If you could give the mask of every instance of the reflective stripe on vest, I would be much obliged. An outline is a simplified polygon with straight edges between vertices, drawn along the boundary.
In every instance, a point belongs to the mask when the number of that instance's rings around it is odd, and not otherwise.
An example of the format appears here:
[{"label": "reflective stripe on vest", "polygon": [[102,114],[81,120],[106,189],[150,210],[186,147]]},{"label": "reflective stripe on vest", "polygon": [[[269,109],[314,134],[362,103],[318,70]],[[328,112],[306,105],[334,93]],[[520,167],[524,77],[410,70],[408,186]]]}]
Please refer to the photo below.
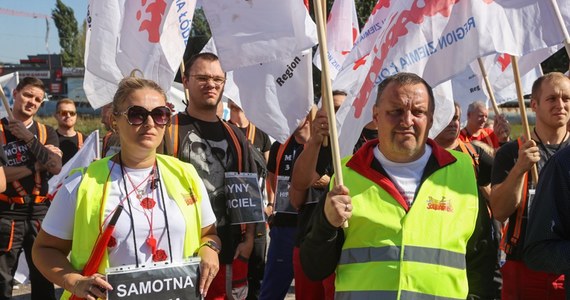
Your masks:
[{"label": "reflective stripe on vest", "polygon": [[422,182],[410,209],[407,213],[403,206],[385,190],[360,174],[344,165],[343,173],[353,204],[353,214],[350,220],[350,226],[344,229],[345,240],[336,274],[335,286],[337,299],[364,298],[371,294],[370,299],[466,299],[468,292],[465,257],[468,242],[474,231],[479,208],[476,183],[471,158],[461,152],[451,151],[458,161],[437,170]]},{"label": "reflective stripe on vest", "polygon": [[[70,261],[75,270],[82,270],[90,255],[101,229],[104,215],[106,201],[109,191],[105,187],[109,184],[105,180],[110,172],[108,164],[111,157],[107,157],[92,163],[87,169],[76,169],[71,172],[83,172],[83,177],[77,192],[77,201]],[[197,250],[200,244],[201,230],[201,211],[199,206],[202,199],[199,184],[199,175],[191,164],[185,163],[173,157],[157,154],[157,163],[164,186],[169,197],[175,200],[180,209],[186,225],[183,255],[188,258]],[[109,267],[108,253],[105,252],[98,272],[105,275],[105,269]],[[66,290],[60,299],[68,299],[70,293]]]},{"label": "reflective stripe on vest", "polygon": [[[466,269],[464,254],[435,248],[431,248],[410,246],[406,246],[403,255],[403,261],[412,261],[446,266],[459,269]],[[371,248],[351,248],[342,251],[341,257],[339,263],[342,264],[361,263],[387,261],[398,261],[400,258],[401,247],[395,246],[385,246],[387,247]]]}]

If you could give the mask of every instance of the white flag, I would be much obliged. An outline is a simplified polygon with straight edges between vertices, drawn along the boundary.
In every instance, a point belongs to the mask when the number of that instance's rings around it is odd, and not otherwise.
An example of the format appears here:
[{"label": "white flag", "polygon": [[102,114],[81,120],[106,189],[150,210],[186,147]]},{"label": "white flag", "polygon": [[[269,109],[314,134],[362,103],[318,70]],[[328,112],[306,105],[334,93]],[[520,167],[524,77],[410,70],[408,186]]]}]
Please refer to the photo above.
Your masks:
[{"label": "white flag", "polygon": [[131,73],[135,69],[139,69],[142,73],[144,78],[154,80],[168,93],[181,62],[190,31],[196,0],[161,0],[137,1],[115,0],[91,0],[89,4],[85,62],[85,75],[84,88],[89,101],[94,108],[100,107],[110,102],[120,80]]},{"label": "white flag", "polygon": [[[486,87],[479,76],[472,70],[472,66],[468,66],[465,71],[456,75],[450,80],[444,84],[450,83],[452,96],[446,96],[459,104],[462,109],[462,113],[461,118],[462,122],[466,121],[467,111],[469,104],[475,101],[484,101],[489,109],[492,105]],[[491,82],[497,105],[507,102],[517,100],[516,87],[514,81],[506,87],[500,88]],[[541,69],[539,64],[521,77],[521,82],[523,90],[523,94],[531,94],[532,85],[537,78],[541,76]]]},{"label": "white flag", "polygon": [[317,43],[316,27],[309,15],[307,9],[301,1],[293,0],[284,1],[280,0],[246,1],[240,0],[209,0],[203,2],[203,7],[213,35],[222,67],[227,72],[238,68],[297,56],[301,51],[311,48]]},{"label": "white flag", "polygon": [[[15,72],[0,76],[0,87],[2,88],[5,95],[11,107],[13,105],[13,90],[15,90],[19,82],[18,72]],[[5,108],[3,103],[4,102],[0,101],[0,118],[3,118],[7,117],[7,109],[11,109],[12,107]]]},{"label": "white flag", "polygon": [[53,196],[61,184],[67,176],[71,170],[78,168],[86,167],[95,160],[99,159],[99,130],[94,130],[85,140],[82,147],[79,150],[62,168],[60,173],[58,175],[54,175],[48,182],[49,187],[48,194],[49,195]]},{"label": "white flag", "polygon": [[[381,32],[368,56],[350,66],[345,64],[333,85],[334,89],[341,77],[354,79],[348,89],[349,95],[340,110],[349,110],[344,113],[346,119],[337,118],[340,126],[340,144],[353,145],[359,135],[354,128],[362,127],[371,120],[369,117],[373,102],[370,97],[379,82],[389,76],[402,71],[416,73],[425,79],[432,87],[451,78],[456,74],[464,71],[468,64],[480,57],[496,53],[507,53],[520,56],[562,42],[561,30],[555,26],[550,5],[547,1],[523,0],[519,1],[505,0],[488,1],[484,0],[459,1],[453,0],[431,1],[411,0],[391,2],[389,12]],[[429,136],[434,137],[450,120],[453,109],[451,101],[446,101],[439,105],[448,105],[447,109],[436,104],[436,117],[441,119],[434,123]],[[351,125],[351,130],[347,131],[342,127],[345,123]],[[365,74],[356,74],[355,70],[361,69]],[[349,154],[341,148],[341,154]]]},{"label": "white flag", "polygon": [[311,56],[312,51],[308,50],[291,58],[238,69],[233,71],[233,79],[239,90],[239,101],[235,101],[243,110],[247,118],[256,126],[278,141],[282,143],[295,131],[297,127],[305,118],[309,112],[314,101],[313,96],[313,90]]},{"label": "white flag", "polygon": [[[312,72],[310,60],[310,49],[293,58],[250,66],[226,72],[226,81],[224,88],[223,96],[231,100],[242,109],[249,120],[268,135],[282,143],[292,134],[300,123],[307,115],[313,103]],[[217,54],[217,44],[212,37],[201,51]]]},{"label": "white flag", "polygon": [[[356,39],[360,34],[354,0],[336,0],[333,4],[328,19],[326,28],[329,67],[331,80],[334,80],[341,68],[345,59],[352,48]],[[317,51],[312,61],[319,70],[321,66],[320,50]]]}]

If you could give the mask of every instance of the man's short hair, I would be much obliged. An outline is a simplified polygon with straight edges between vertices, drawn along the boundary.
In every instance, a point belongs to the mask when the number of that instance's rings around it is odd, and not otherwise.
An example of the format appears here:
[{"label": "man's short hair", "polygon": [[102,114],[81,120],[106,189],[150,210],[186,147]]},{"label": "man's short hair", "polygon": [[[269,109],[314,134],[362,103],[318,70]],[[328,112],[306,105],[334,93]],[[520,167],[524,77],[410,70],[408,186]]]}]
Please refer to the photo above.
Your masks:
[{"label": "man's short hair", "polygon": [[544,81],[570,80],[570,78],[566,77],[563,73],[559,72],[550,72],[536,79],[532,86],[531,99],[533,99],[538,102],[540,98],[541,88]]},{"label": "man's short hair", "polygon": [[41,80],[35,77],[26,77],[19,81],[19,82],[15,89],[18,91],[20,91],[25,87],[29,85],[36,87],[40,89],[45,92],[45,86]]},{"label": "man's short hair", "polygon": [[427,88],[429,99],[429,106],[428,111],[433,114],[435,109],[435,101],[433,91],[430,85],[422,78],[414,73],[401,72],[394,75],[388,77],[379,84],[378,89],[378,93],[375,105],[378,105],[382,94],[387,86],[391,83],[394,82],[398,83],[400,86],[422,84]]},{"label": "man's short hair", "polygon": [[194,63],[199,59],[201,59],[212,62],[213,61],[218,61],[219,59],[217,55],[213,53],[207,52],[202,52],[204,53],[199,53],[192,56],[185,64],[185,69],[184,76],[189,76],[190,72],[191,69]]},{"label": "man's short hair", "polygon": [[58,99],[56,106],[56,112],[58,112],[61,104],[72,104],[75,108],[75,103],[72,99],[68,98],[64,98],[59,100]]},{"label": "man's short hair", "polygon": [[347,92],[346,92],[342,90],[333,90],[332,93],[333,96],[341,95],[343,96],[347,96]]},{"label": "man's short hair", "polygon": [[477,100],[469,104],[467,111],[467,113],[468,115],[475,111],[475,110],[479,108],[483,108],[486,109],[486,104],[479,100]]}]

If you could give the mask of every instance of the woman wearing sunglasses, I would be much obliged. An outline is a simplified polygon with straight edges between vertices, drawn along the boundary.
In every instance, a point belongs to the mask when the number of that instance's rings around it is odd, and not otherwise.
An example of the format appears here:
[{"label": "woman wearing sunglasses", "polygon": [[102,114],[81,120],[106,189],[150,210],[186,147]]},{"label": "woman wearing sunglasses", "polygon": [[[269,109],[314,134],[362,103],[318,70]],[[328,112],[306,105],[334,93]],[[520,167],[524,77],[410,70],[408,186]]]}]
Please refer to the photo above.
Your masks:
[{"label": "woman wearing sunglasses", "polygon": [[[134,269],[157,262],[179,262],[195,254],[201,258],[199,280],[195,286],[201,294],[205,295],[218,270],[218,255],[220,244],[214,224],[215,219],[205,187],[192,165],[182,162],[175,158],[155,153],[162,140],[165,129],[170,123],[171,111],[166,105],[166,94],[155,82],[135,77],[129,77],[122,80],[114,97],[112,125],[120,137],[121,151],[115,155],[92,163],[85,170],[77,170],[69,175],[56,195],[33,248],[33,257],[39,270],[50,280],[66,290],[64,296],[68,297],[72,294],[78,297],[87,299],[106,298],[106,291],[114,288],[104,279],[105,268],[129,265],[134,265]],[[86,267],[94,264],[96,272],[90,275]],[[98,253],[102,257],[101,263],[93,262]],[[105,229],[112,228],[115,221],[114,230],[110,236]]]}]

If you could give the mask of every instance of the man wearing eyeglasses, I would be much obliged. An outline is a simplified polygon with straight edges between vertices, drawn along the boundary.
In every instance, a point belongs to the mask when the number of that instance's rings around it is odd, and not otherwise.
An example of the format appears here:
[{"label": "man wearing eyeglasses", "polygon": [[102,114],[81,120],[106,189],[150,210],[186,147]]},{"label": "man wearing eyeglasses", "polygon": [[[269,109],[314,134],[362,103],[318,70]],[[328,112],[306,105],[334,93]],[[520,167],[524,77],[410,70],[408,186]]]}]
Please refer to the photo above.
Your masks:
[{"label": "man wearing eyeglasses", "polygon": [[55,115],[54,116],[58,124],[56,131],[59,139],[59,147],[63,153],[62,162],[63,165],[73,157],[83,145],[84,136],[80,131],[76,131],[74,127],[77,121],[77,113],[75,103],[70,98],[63,98],[57,102]]},{"label": "man wearing eyeglasses", "polygon": [[220,269],[210,287],[206,299],[245,299],[248,291],[247,284],[248,260],[253,249],[255,224],[239,225],[231,225],[232,221],[229,214],[225,184],[225,172],[256,173],[256,166],[249,150],[248,142],[242,132],[235,125],[226,123],[216,115],[217,108],[222,96],[225,80],[225,74],[216,55],[211,53],[201,53],[194,56],[186,63],[183,84],[189,91],[189,100],[185,111],[173,117],[171,129],[169,129],[173,155],[184,161],[192,163],[205,184],[216,218],[217,233],[222,243],[220,257]]},{"label": "man wearing eyeglasses", "polygon": [[4,169],[6,176],[7,188],[5,192],[0,194],[0,299],[11,299],[12,293],[13,275],[17,267],[19,255],[23,249],[30,269],[30,277],[32,289],[31,299],[55,299],[53,284],[43,277],[34,265],[31,256],[32,246],[49,206],[49,201],[45,196],[48,191],[48,174],[58,174],[61,169],[61,151],[57,148],[59,144],[57,135],[52,128],[33,120],[44,98],[44,86],[41,80],[31,77],[26,77],[20,81],[13,93],[14,101],[12,111],[13,117],[2,119],[0,125],[0,144],[4,145],[4,153],[7,159]]}]

